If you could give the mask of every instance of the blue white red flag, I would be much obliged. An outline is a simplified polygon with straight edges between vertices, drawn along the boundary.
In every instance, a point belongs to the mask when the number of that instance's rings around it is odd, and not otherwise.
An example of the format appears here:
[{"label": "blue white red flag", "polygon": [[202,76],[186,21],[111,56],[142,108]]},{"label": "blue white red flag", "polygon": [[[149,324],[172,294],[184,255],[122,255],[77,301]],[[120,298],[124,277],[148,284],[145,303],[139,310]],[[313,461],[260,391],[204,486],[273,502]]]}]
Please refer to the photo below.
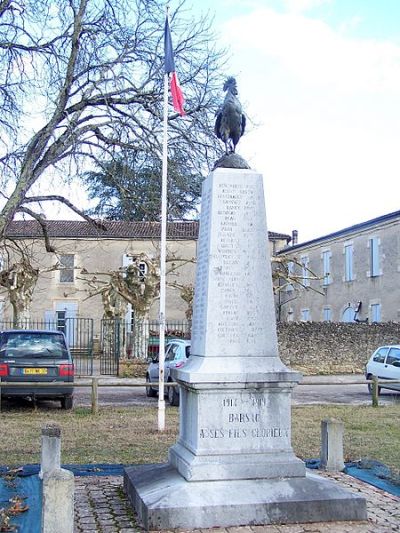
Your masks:
[{"label": "blue white red flag", "polygon": [[167,15],[165,22],[164,38],[165,58],[165,73],[171,74],[170,87],[174,110],[184,117],[185,113],[183,108],[184,102],[184,97],[181,89],[179,83],[175,68],[174,56],[172,43],[171,34],[169,26],[168,16]]}]

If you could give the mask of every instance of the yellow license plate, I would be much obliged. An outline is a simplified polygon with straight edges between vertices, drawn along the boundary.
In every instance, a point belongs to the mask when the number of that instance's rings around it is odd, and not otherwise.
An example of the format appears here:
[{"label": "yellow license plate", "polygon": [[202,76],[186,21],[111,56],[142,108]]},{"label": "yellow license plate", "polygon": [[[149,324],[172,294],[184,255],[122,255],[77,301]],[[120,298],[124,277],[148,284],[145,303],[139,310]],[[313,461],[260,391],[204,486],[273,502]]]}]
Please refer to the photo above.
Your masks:
[{"label": "yellow license plate", "polygon": [[23,371],[24,375],[35,375],[39,374],[44,375],[42,374],[47,374],[47,368],[24,368]]}]

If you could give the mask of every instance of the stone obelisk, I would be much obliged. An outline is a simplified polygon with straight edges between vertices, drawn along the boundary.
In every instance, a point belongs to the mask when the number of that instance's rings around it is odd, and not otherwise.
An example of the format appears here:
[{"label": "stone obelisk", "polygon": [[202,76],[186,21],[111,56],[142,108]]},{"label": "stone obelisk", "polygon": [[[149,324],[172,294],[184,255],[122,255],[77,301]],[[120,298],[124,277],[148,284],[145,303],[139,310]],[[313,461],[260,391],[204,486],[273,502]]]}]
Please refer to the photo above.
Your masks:
[{"label": "stone obelisk", "polygon": [[295,456],[291,444],[291,391],[302,376],[288,368],[279,360],[262,176],[250,170],[218,168],[204,181],[197,262],[191,355],[186,365],[177,371],[174,375],[180,386],[180,433],[177,443],[169,450],[169,462],[164,465],[140,465],[126,468],[124,480],[125,489],[142,522],[147,529],[199,528],[242,525],[366,519],[366,500],[342,489],[333,483],[306,472],[304,463]]}]

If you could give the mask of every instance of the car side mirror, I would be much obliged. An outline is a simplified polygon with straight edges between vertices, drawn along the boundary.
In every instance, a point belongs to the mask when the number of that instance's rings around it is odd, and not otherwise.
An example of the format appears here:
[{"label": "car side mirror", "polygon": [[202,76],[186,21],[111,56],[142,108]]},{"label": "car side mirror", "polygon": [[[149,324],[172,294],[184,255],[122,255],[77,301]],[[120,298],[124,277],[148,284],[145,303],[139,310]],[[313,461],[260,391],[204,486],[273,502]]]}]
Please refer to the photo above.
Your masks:
[{"label": "car side mirror", "polygon": [[392,365],[396,367],[400,367],[400,360],[397,360],[393,361]]}]

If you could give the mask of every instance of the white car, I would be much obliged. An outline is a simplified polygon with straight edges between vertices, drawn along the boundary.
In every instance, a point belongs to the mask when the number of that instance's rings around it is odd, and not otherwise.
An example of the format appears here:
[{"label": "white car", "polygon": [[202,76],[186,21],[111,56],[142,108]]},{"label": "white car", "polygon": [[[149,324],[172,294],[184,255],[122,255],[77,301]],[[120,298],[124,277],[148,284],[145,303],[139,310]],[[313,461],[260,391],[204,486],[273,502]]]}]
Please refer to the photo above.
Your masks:
[{"label": "white car", "polygon": [[[164,379],[166,383],[174,381],[171,375],[171,368],[180,368],[186,363],[187,359],[190,355],[190,340],[178,339],[171,339],[166,343],[165,350],[165,356]],[[148,397],[155,397],[158,392],[158,385],[149,385],[152,383],[158,383],[159,379],[159,365],[158,352],[152,359],[147,369],[146,376],[146,393]],[[165,392],[169,402],[173,406],[179,406],[179,389],[174,386],[165,386]]]},{"label": "white car", "polygon": [[[387,384],[380,384],[378,388],[378,394],[381,388],[385,388],[393,390],[400,390],[400,345],[386,345],[378,348],[371,357],[366,366],[365,378],[369,380],[376,376],[380,380],[399,380],[399,383]],[[367,384],[371,393],[372,388],[371,384]]]}]

